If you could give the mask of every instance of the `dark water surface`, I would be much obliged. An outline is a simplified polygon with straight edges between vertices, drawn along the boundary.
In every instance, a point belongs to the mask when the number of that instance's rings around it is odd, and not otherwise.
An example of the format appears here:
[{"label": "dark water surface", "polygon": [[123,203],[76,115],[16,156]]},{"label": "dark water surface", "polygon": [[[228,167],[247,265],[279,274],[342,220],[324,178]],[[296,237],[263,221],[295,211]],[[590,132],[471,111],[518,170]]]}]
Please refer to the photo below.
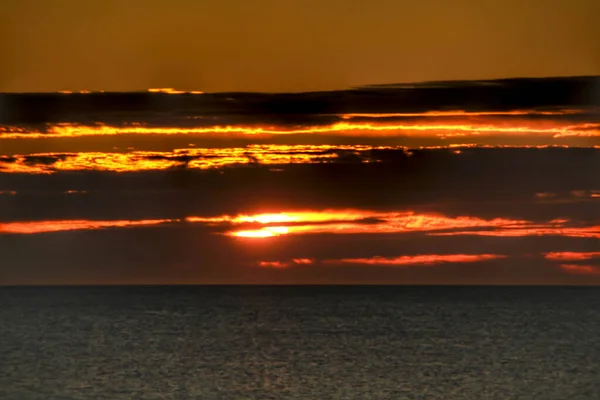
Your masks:
[{"label": "dark water surface", "polygon": [[195,287],[110,287],[0,288],[0,399],[405,399],[600,399],[600,288],[510,287]]}]

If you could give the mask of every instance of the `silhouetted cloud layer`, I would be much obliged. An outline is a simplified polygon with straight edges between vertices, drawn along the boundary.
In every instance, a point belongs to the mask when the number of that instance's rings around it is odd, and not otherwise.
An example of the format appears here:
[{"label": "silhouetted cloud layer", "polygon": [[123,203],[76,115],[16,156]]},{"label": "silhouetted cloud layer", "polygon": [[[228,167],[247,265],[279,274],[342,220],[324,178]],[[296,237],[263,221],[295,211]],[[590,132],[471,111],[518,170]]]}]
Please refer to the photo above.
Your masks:
[{"label": "silhouetted cloud layer", "polygon": [[[85,123],[94,122],[117,124],[134,121],[143,122],[159,122],[165,125],[178,125],[173,122],[190,117],[202,116],[219,118],[224,116],[257,117],[260,122],[287,125],[320,124],[310,117],[354,113],[385,113],[408,112],[419,113],[436,110],[499,111],[526,109],[562,108],[600,106],[600,101],[595,91],[600,77],[567,77],[565,78],[505,79],[490,81],[460,81],[370,86],[338,91],[299,93],[206,93],[201,95],[191,94],[143,93],[8,94],[2,94],[3,110],[0,123],[7,125],[30,125],[62,122]],[[321,123],[331,123],[330,119]]]},{"label": "silhouetted cloud layer", "polygon": [[569,78],[523,79],[464,82],[444,82],[410,85],[373,86],[342,91],[287,94],[251,93],[218,93],[196,94],[174,92],[161,93],[2,94],[3,111],[0,116],[0,137],[13,138],[108,136],[121,135],[188,135],[231,139],[251,135],[263,139],[284,135],[332,136],[343,137],[401,137],[408,146],[412,140],[420,140],[425,145],[435,139],[469,138],[480,144],[511,144],[515,136],[530,144],[563,144],[600,143],[600,104],[594,91],[600,77],[573,77]]}]

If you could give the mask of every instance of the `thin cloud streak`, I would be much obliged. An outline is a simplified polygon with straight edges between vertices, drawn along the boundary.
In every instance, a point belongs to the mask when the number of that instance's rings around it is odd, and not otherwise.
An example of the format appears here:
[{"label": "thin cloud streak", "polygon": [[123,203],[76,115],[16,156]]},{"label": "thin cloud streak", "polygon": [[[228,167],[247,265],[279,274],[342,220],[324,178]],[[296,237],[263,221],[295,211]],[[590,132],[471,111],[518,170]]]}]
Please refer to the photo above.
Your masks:
[{"label": "thin cloud streak", "polygon": [[32,234],[49,233],[66,231],[94,230],[112,228],[127,228],[147,226],[158,225],[174,222],[176,220],[162,219],[155,220],[141,220],[135,221],[127,220],[105,221],[75,220],[32,221],[24,222],[18,222],[0,223],[0,234]]},{"label": "thin cloud streak", "polygon": [[377,266],[393,266],[432,265],[448,263],[472,263],[506,258],[506,256],[497,254],[447,254],[443,255],[435,254],[428,254],[426,255],[402,256],[391,258],[387,258],[378,256],[367,258],[351,258],[335,260],[326,260],[325,263],[339,264],[337,263],[348,264],[359,264]]},{"label": "thin cloud streak", "polygon": [[587,260],[595,258],[600,256],[600,252],[550,252],[544,254],[545,258],[550,260],[565,261]]},{"label": "thin cloud streak", "polygon": [[270,268],[281,269],[288,268],[292,266],[307,265],[312,265],[316,262],[312,259],[306,258],[301,258],[297,259],[293,259],[290,261],[260,261],[258,264],[259,267],[264,268]]},{"label": "thin cloud streak", "polygon": [[587,275],[600,276],[600,268],[593,266],[589,265],[569,264],[560,264],[560,268],[569,273],[574,274],[583,275]]},{"label": "thin cloud streak", "polygon": [[380,267],[378,266],[393,267],[428,266],[450,263],[474,263],[478,262],[502,259],[508,256],[497,254],[421,254],[419,255],[408,255],[389,258],[377,256],[366,258],[347,258],[335,259],[315,260],[306,258],[294,259],[287,261],[275,260],[277,261],[262,261],[258,262],[258,267],[281,269],[301,266],[318,264],[323,266],[330,265],[338,265],[349,264]]},{"label": "thin cloud streak", "polygon": [[442,124],[433,122],[429,123],[361,123],[343,122],[322,126],[311,126],[300,128],[279,128],[273,127],[233,125],[201,127],[180,126],[176,127],[142,126],[123,126],[58,124],[48,126],[43,132],[15,127],[8,127],[0,128],[0,138],[12,139],[23,138],[40,138],[129,135],[207,135],[211,136],[236,134],[245,135],[262,135],[335,134],[351,136],[361,135],[387,137],[401,134],[410,137],[421,137],[425,138],[438,137],[446,138],[451,137],[477,136],[482,133],[523,136],[539,136],[555,139],[571,137],[600,137],[600,123],[577,123],[559,124],[537,123],[533,121],[511,126],[467,121],[463,122]]},{"label": "thin cloud streak", "polygon": [[519,110],[497,111],[467,111],[463,110],[447,111],[428,111],[421,113],[353,113],[338,115],[343,119],[366,118],[376,118],[411,117],[469,117],[492,116],[533,116],[537,115],[544,116],[584,115],[597,110],[594,108],[586,109],[542,110]]},{"label": "thin cloud streak", "polygon": [[537,236],[557,236],[579,238],[589,238],[600,239],[600,225],[590,226],[567,226],[563,223],[555,223],[546,225],[525,227],[514,229],[509,227],[501,229],[469,231],[458,231],[435,233],[429,233],[429,235],[436,236],[478,236],[501,237],[514,237]]}]

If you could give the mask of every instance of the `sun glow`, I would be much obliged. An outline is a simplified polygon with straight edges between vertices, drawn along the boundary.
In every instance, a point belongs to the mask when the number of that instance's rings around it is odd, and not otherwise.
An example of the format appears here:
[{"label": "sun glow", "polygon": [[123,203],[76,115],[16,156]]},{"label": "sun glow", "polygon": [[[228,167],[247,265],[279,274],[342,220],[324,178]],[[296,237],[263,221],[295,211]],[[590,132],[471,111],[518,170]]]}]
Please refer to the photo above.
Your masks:
[{"label": "sun glow", "polygon": [[248,215],[239,215],[231,220],[235,223],[251,223],[256,222],[262,224],[293,222],[314,223],[339,220],[356,220],[365,218],[365,212],[351,210],[341,211],[327,210],[322,212],[314,211],[295,211],[266,214]]},{"label": "sun glow", "polygon": [[256,230],[244,230],[233,232],[229,235],[236,237],[251,238],[263,238],[277,236],[289,233],[289,229],[285,227],[279,226],[271,226],[260,229]]},{"label": "sun glow", "polygon": [[589,238],[600,238],[600,226],[593,225],[579,226],[566,219],[557,219],[543,223],[539,223],[523,220],[515,220],[502,218],[486,219],[469,216],[461,216],[451,217],[440,214],[419,214],[411,211],[401,212],[379,212],[363,210],[324,210],[320,211],[296,211],[247,215],[212,217],[209,222],[201,217],[187,217],[190,222],[202,222],[231,227],[224,234],[238,238],[269,238],[288,235],[313,234],[392,234],[418,232],[432,236],[462,236],[466,235],[477,236],[516,237],[537,236],[555,236]]},{"label": "sun glow", "polygon": [[527,221],[501,219],[485,220],[474,217],[462,216],[452,218],[447,216],[432,214],[417,214],[413,212],[380,212],[357,210],[325,210],[321,211],[296,211],[250,215],[226,216],[221,217],[223,222],[233,225],[259,225],[251,229],[234,229],[226,233],[230,236],[245,238],[259,238],[272,237],[291,234],[330,234],[334,233],[345,234],[368,233],[394,233],[489,227],[504,227],[527,226]]}]

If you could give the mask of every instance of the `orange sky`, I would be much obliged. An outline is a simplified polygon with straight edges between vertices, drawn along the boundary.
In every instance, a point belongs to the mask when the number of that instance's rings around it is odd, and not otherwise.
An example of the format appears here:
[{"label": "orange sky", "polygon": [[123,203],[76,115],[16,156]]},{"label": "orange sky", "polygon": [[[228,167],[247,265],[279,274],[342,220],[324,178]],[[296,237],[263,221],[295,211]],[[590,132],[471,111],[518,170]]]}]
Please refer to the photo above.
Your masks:
[{"label": "orange sky", "polygon": [[228,0],[130,0],[126,1],[104,0],[4,0],[0,8],[0,91],[117,90],[136,90],[154,87],[171,87],[184,90],[224,91],[291,91],[324,90],[364,84],[431,80],[476,79],[521,76],[587,75],[600,73],[600,26],[596,20],[600,12],[598,0],[512,0],[498,1],[464,0],[448,2],[433,0],[373,0],[368,3],[339,0],[258,0],[247,2]]}]

